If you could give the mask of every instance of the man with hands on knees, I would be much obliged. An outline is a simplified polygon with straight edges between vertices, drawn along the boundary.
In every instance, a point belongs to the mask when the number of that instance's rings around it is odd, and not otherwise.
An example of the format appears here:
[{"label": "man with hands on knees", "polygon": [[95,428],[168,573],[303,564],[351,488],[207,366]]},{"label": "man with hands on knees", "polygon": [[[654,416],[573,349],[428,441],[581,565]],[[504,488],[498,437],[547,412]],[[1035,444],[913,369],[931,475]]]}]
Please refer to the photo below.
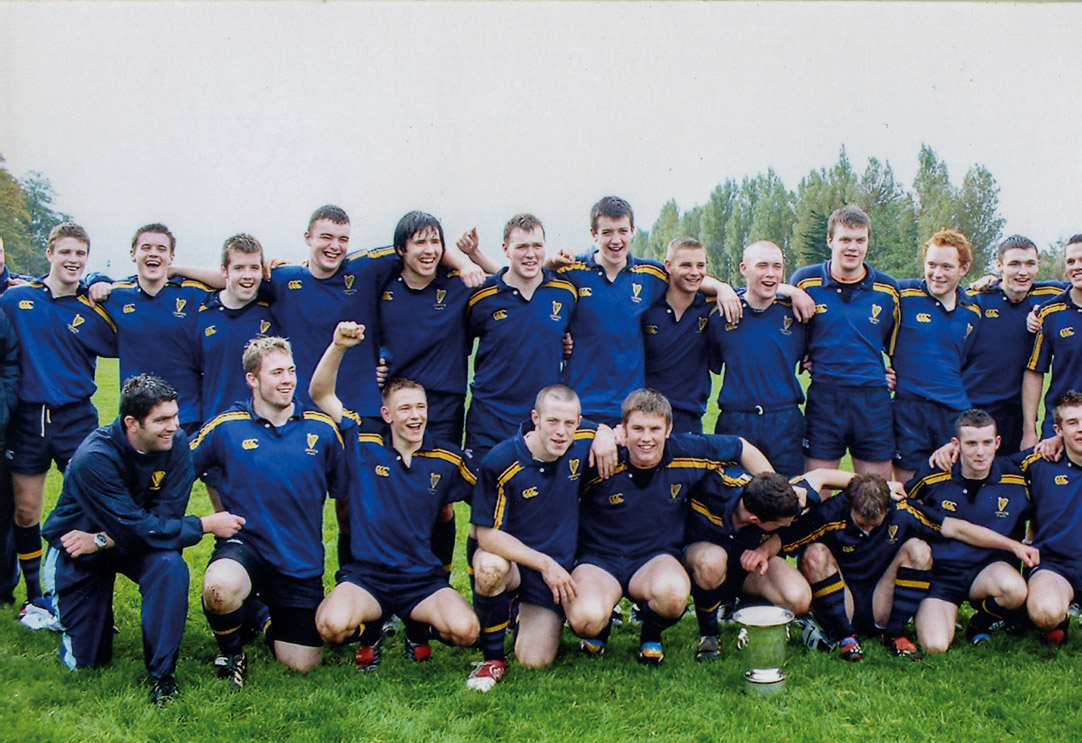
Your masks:
[{"label": "man with hands on knees", "polygon": [[60,500],[44,526],[43,535],[50,545],[44,564],[45,584],[55,592],[55,601],[64,630],[60,657],[71,669],[104,664],[112,657],[113,624],[112,597],[116,574],[124,574],[139,585],[143,597],[142,617],[145,663],[154,684],[152,698],[158,705],[178,694],[175,670],[188,607],[189,570],[180,550],[197,543],[206,532],[224,539],[236,535],[246,520],[227,511],[200,517],[184,515],[195,475],[186,439],[179,426],[176,392],[166,381],[148,375],[129,378],[122,389],[118,418],[113,424],[98,428],[82,443],[69,463]]}]

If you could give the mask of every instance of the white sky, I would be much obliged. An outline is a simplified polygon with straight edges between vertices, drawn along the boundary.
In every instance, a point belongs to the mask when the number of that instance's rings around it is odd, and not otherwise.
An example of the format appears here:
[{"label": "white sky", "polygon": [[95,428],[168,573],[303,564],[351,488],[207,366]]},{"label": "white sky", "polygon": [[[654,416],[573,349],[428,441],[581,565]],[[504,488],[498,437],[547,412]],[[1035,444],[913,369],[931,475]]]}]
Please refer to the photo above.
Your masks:
[{"label": "white sky", "polygon": [[1044,244],[1082,229],[1072,184],[1082,172],[1082,70],[1077,51],[1082,7],[1072,4],[658,3],[46,3],[0,3],[0,150],[14,176],[38,169],[51,180],[59,196],[57,207],[75,216],[92,234],[94,267],[111,258],[114,275],[129,273],[126,252],[132,231],[144,222],[163,220],[178,236],[178,261],[213,264],[225,237],[241,230],[256,234],[270,255],[297,261],[306,255],[301,237],[312,209],[335,202],[352,214],[354,247],[388,244],[399,216],[416,207],[439,215],[450,238],[475,223],[490,254],[497,250],[503,222],[517,211],[532,211],[546,222],[550,246],[588,247],[588,207],[609,192],[631,200],[640,226],[649,228],[666,200],[675,197],[682,210],[704,201],[717,183],[774,168],[791,190],[810,169],[833,165],[843,144],[858,172],[870,155],[890,162],[900,180],[910,185],[922,142],[947,162],[956,185],[974,162],[986,165],[999,181],[1006,234],[1021,232]]}]

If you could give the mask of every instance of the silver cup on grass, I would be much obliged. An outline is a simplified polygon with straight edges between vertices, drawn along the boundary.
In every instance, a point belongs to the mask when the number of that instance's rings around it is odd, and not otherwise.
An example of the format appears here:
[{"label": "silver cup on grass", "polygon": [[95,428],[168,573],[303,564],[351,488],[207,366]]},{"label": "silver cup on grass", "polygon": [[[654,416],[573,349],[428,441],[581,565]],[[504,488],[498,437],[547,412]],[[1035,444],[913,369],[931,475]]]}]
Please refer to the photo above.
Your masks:
[{"label": "silver cup on grass", "polygon": [[753,606],[738,610],[732,617],[741,627],[736,644],[749,670],[745,672],[745,692],[759,696],[769,696],[780,693],[784,687],[786,676],[780,667],[784,664],[786,646],[789,639],[789,624],[794,618],[793,613],[785,609],[772,606]]}]

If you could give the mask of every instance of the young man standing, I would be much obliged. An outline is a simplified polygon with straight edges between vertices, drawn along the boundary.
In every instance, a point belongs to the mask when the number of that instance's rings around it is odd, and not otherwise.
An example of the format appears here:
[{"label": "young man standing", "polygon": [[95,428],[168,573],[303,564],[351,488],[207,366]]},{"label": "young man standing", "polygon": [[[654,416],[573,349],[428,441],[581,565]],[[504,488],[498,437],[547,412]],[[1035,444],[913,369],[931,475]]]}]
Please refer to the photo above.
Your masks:
[{"label": "young man standing", "polygon": [[348,482],[342,437],[333,419],[296,401],[296,370],[288,341],[278,337],[253,338],[245,349],[243,363],[252,398],[208,421],[191,444],[196,472],[208,473],[207,483],[217,489],[223,507],[247,519],[244,531],[233,539],[218,541],[203,580],[203,610],[222,653],[216,663],[221,677],[228,679],[236,691],[243,687],[247,668],[243,637],[254,621],[258,605],[248,599],[257,596],[270,611],[271,625],[268,634],[276,659],[295,671],[306,672],[321,662],[322,641],[316,627],[316,610],[323,598],[323,510],[326,497],[343,496]]},{"label": "young man standing", "polygon": [[897,378],[893,408],[894,432],[897,448],[895,479],[908,483],[917,468],[939,447],[950,441],[958,414],[970,408],[962,378],[962,370],[981,318],[981,310],[958,286],[972,264],[972,250],[968,239],[957,230],[940,230],[929,238],[922,250],[925,277],[923,281],[910,279],[900,282],[900,318],[892,355]]},{"label": "young man standing", "polygon": [[55,601],[64,634],[60,655],[70,669],[106,664],[111,659],[114,630],[113,593],[116,576],[122,573],[138,585],[142,596],[142,626],[145,665],[153,682],[152,700],[159,705],[178,693],[175,671],[188,608],[189,569],[180,552],[210,532],[224,540],[234,536],[246,521],[241,517],[224,511],[201,518],[185,514],[195,474],[185,435],[179,429],[177,393],[167,382],[149,375],[130,378],[122,389],[116,422],[92,432],[72,457],[57,505],[42,530],[50,546],[45,562],[46,579],[55,587]]},{"label": "young man standing", "polygon": [[[909,496],[943,512],[985,527],[1017,540],[1023,537],[1030,508],[1028,491],[1023,473],[1009,458],[995,456],[1000,442],[994,419],[984,411],[972,409],[960,414],[955,423],[955,435],[952,441],[958,452],[958,460],[948,473],[924,463],[908,488]],[[919,641],[928,653],[946,653],[954,636],[958,607],[967,598],[977,609],[965,628],[966,639],[973,644],[988,642],[990,629],[996,621],[1014,617],[1026,600],[1026,585],[1013,555],[952,540],[932,541],[933,570],[930,590],[919,606],[915,621]]]},{"label": "young man standing", "polygon": [[883,354],[890,348],[899,314],[898,286],[894,279],[864,263],[868,249],[871,221],[857,206],[849,205],[835,209],[828,221],[828,243],[832,257],[822,264],[802,267],[795,272],[790,282],[812,295],[816,308],[808,330],[808,354],[812,376],[805,413],[806,429],[804,442],[805,470],[836,469],[847,449],[857,473],[872,472],[889,479],[895,448],[890,396]]},{"label": "young man standing", "polygon": [[40,530],[46,474],[54,461],[62,473],[81,441],[98,426],[98,415],[90,399],[96,389],[94,378],[97,357],[116,357],[116,327],[107,313],[92,303],[80,283],[89,254],[90,238],[82,227],[68,221],[54,227],[49,236],[46,254],[51,269],[42,280],[9,289],[0,298],[0,306],[14,327],[20,343],[19,403],[10,426],[8,442],[14,489],[14,540],[27,590],[27,601],[19,620],[31,629],[60,628],[48,599],[43,599],[39,577],[42,548]]},{"label": "young man standing", "polygon": [[706,251],[700,242],[690,237],[675,238],[668,244],[664,265],[670,279],[665,295],[643,313],[641,319],[645,356],[645,386],[666,396],[673,408],[673,433],[702,433],[702,418],[705,413],[711,386],[708,352],[708,326],[714,323],[717,307],[699,291],[707,274]]}]

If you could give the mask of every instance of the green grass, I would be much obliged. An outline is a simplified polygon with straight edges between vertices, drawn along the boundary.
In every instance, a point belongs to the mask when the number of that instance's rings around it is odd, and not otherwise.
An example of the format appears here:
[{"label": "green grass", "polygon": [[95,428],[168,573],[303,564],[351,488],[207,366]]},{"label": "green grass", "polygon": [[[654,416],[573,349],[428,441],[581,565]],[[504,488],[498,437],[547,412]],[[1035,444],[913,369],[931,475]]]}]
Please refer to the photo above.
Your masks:
[{"label": "green grass", "polygon": [[[115,606],[119,628],[111,666],[70,673],[57,658],[58,635],[27,631],[12,620],[0,622],[0,741],[290,741],[642,741],[940,741],[1078,741],[1082,730],[1078,701],[1082,656],[1078,644],[1053,652],[1030,637],[1016,639],[996,634],[990,648],[955,647],[949,654],[917,663],[892,657],[869,641],[865,662],[851,666],[828,654],[808,652],[795,639],[788,650],[788,686],[782,698],[767,700],[742,695],[743,668],[735,649],[736,629],[724,628],[725,659],[708,667],[691,659],[697,633],[690,615],[666,633],[667,660],[661,669],[645,669],[634,662],[638,629],[617,627],[605,657],[592,662],[574,655],[575,639],[567,632],[563,649],[553,667],[533,672],[513,664],[510,675],[485,696],[465,689],[464,680],[478,652],[436,646],[434,660],[421,667],[403,658],[400,638],[389,640],[381,669],[367,676],[355,672],[350,650],[327,649],[323,666],[302,677],[274,664],[262,644],[252,648],[249,682],[242,694],[227,693],[209,666],[216,650],[199,608],[198,587],[212,544],[209,539],[184,553],[192,569],[191,603],[178,673],[183,696],[160,711],[150,705],[142,662],[138,590],[124,578],[118,579]],[[116,364],[106,361],[98,372],[102,389],[96,399],[104,421],[116,406]],[[211,510],[203,487],[197,484],[189,510],[200,515]],[[453,583],[467,593],[461,543]],[[48,506],[54,504],[61,483],[55,475],[49,479]],[[327,510],[326,544],[333,545],[334,520]],[[460,532],[468,520],[468,510],[459,506]],[[330,587],[334,565],[330,564],[325,581]]]}]

